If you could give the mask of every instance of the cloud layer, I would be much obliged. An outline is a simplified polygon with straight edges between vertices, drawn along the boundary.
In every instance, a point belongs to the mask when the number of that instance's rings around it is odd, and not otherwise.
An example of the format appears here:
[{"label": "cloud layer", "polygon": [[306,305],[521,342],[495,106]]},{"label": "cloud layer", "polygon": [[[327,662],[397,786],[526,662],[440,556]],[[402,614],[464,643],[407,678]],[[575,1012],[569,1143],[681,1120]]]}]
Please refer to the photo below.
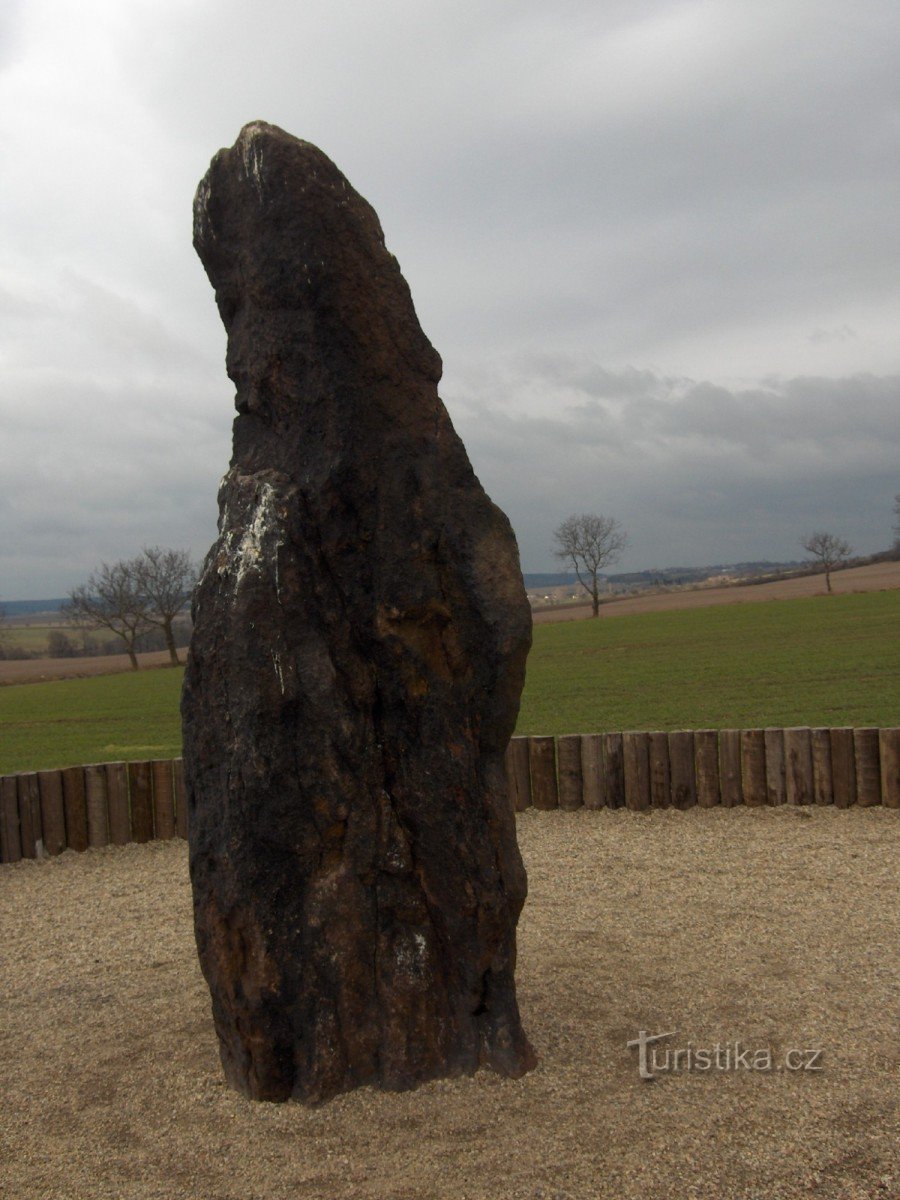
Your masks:
[{"label": "cloud layer", "polygon": [[190,245],[190,197],[212,154],[252,118],[268,119],[322,146],[376,208],[410,284],[423,325],[445,360],[444,396],[485,486],[513,518],[527,570],[552,568],[552,527],[569,512],[592,508],[617,515],[631,532],[630,568],[797,555],[802,531],[829,525],[864,552],[888,545],[900,431],[900,276],[900,109],[896,89],[900,12],[891,0],[849,8],[836,0],[784,0],[779,6],[697,0],[467,4],[227,2],[33,0],[4,6],[0,34],[0,124],[6,152],[0,206],[0,597],[62,594],[97,564],[156,542],[204,551],[214,533],[216,485],[229,459],[231,388],[223,372],[224,342],[208,284]]},{"label": "cloud layer", "polygon": [[491,481],[495,498],[508,512],[518,533],[524,563],[551,570],[554,527],[571,512],[598,511],[618,517],[630,532],[631,548],[622,566],[631,569],[768,559],[789,560],[802,557],[800,535],[817,528],[839,529],[861,553],[890,544],[891,503],[900,453],[900,379],[861,375],[838,379],[802,377],[745,390],[637,371],[611,372],[588,362],[527,360],[514,371],[472,382],[466,393],[450,399],[450,407],[481,477]]}]

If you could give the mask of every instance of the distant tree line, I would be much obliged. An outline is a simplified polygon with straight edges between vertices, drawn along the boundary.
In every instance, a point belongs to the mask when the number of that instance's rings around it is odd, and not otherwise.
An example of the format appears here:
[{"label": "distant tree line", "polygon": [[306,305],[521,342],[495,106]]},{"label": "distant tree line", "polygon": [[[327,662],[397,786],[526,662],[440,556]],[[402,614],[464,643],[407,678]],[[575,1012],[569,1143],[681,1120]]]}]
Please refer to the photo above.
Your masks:
[{"label": "distant tree line", "polygon": [[[101,564],[85,582],[72,590],[61,610],[68,623],[82,634],[82,645],[87,644],[91,632],[104,630],[114,635],[114,641],[123,643],[134,670],[138,668],[137,652],[155,641],[168,650],[171,663],[176,666],[180,662],[178,655],[178,619],[188,603],[197,579],[197,570],[187,551],[153,547],[143,549],[136,558]],[[51,635],[57,654],[65,653],[64,632],[58,631]]]},{"label": "distant tree line", "polygon": [[[138,668],[137,652],[167,648],[172,665],[179,664],[178,648],[186,645],[190,635],[190,619],[186,610],[197,580],[197,568],[187,551],[155,546],[143,549],[135,558],[100,565],[85,582],[72,590],[59,611],[66,626],[49,631],[48,650],[51,657],[74,657],[127,651],[133,670]],[[0,658],[31,658],[35,653],[16,648],[7,630],[3,612],[0,606]]]},{"label": "distant tree line", "polygon": [[[31,651],[20,648],[11,643],[6,658],[31,658],[35,657],[68,658],[94,657],[121,654],[123,650],[122,640],[114,635],[105,636],[103,631],[73,629],[70,623],[50,630],[47,636],[46,651]],[[167,646],[162,631],[149,630],[139,635],[135,642],[136,654],[166,650]],[[192,627],[189,616],[186,612],[173,623],[173,633],[176,649],[181,652],[189,645]]]},{"label": "distant tree line", "polygon": [[[571,566],[579,583],[590,598],[593,618],[599,616],[600,600],[606,568],[617,561],[628,542],[627,534],[619,521],[611,516],[597,513],[570,514],[554,531],[556,556]],[[815,569],[824,573],[827,593],[832,594],[831,576],[833,572],[849,565],[857,565],[862,561],[876,561],[888,558],[900,558],[900,492],[894,496],[893,511],[895,522],[892,527],[894,539],[892,548],[863,560],[850,558],[853,552],[850,543],[831,531],[821,530],[801,536],[800,543],[810,556]],[[799,572],[791,571],[768,576],[769,579],[788,578]]]},{"label": "distant tree line", "polygon": [[[73,589],[59,611],[66,625],[49,631],[46,652],[55,659],[121,653],[124,646],[134,669],[138,667],[137,652],[167,649],[172,665],[179,663],[178,649],[187,646],[192,626],[187,608],[197,577],[197,568],[186,551],[149,547],[133,559],[101,564],[84,583]],[[37,651],[22,648],[12,636],[0,605],[0,659],[24,659],[41,656]]]}]

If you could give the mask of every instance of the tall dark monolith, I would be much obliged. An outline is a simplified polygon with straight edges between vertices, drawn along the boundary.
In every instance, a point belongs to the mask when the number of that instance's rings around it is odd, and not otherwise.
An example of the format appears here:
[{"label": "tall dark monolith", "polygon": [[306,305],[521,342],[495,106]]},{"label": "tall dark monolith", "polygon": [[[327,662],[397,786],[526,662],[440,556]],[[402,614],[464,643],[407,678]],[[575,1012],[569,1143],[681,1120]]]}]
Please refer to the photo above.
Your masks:
[{"label": "tall dark monolith", "polygon": [[196,935],[227,1078],[234,1087],[257,1099],[318,1101],[363,1084],[396,1089],[488,1065],[516,1077],[535,1064],[520,1022],[514,985],[515,931],[527,888],[504,780],[503,756],[517,713],[532,625],[509,521],[485,496],[439,398],[440,359],[420,329],[407,285],[387,250],[376,214],[321,151],[267,124],[254,123],[213,160],[194,201],[194,243],[212,284],[228,336],[227,371],[237,388],[232,462],[220,489],[219,537],[208,555],[194,605],[194,627],[182,702]]}]

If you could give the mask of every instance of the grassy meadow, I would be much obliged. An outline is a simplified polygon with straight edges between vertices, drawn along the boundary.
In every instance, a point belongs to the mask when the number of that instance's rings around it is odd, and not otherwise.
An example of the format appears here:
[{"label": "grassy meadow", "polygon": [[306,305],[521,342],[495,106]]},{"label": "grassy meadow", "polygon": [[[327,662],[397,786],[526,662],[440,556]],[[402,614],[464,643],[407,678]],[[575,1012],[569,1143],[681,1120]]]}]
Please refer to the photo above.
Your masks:
[{"label": "grassy meadow", "polygon": [[655,730],[775,726],[900,725],[900,590],[728,605],[606,618],[562,623],[536,626],[517,733],[550,734],[631,729]]},{"label": "grassy meadow", "polygon": [[[525,735],[612,730],[821,725],[900,725],[900,590],[795,600],[762,602],[604,618],[536,626],[517,732]],[[0,687],[0,773],[101,761],[175,757],[180,751],[179,696],[182,670],[157,669],[92,678]]]},{"label": "grassy meadow", "polygon": [[0,688],[0,774],[93,762],[176,757],[181,749],[179,702],[183,670],[161,668],[87,678],[12,685]]},{"label": "grassy meadow", "polygon": [[4,640],[11,648],[41,655],[47,652],[49,635],[54,631],[63,632],[74,638],[76,636],[70,627],[61,622],[53,624],[49,623],[33,624],[7,624],[4,630]]}]

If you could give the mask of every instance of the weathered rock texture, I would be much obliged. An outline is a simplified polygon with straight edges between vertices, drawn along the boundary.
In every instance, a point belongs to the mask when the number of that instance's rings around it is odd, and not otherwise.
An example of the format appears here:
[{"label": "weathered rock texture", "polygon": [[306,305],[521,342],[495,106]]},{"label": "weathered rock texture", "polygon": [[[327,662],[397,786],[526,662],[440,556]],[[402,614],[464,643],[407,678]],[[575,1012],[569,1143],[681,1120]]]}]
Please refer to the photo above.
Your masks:
[{"label": "weathered rock texture", "polygon": [[183,695],[184,744],[197,941],[228,1081],[254,1098],[316,1101],[364,1083],[394,1089],[488,1065],[517,1076],[536,1062],[520,1024],[514,987],[515,929],[527,887],[504,783],[503,756],[517,713],[531,626],[512,530],[482,490],[436,391],[442,363],[417,323],[408,288],[385,244],[376,214],[318,148],[257,122],[215,157],[196,194],[194,238],[228,334],[227,371],[237,387],[233,458],[220,492],[220,534],[207,559],[194,606],[195,625]]}]

